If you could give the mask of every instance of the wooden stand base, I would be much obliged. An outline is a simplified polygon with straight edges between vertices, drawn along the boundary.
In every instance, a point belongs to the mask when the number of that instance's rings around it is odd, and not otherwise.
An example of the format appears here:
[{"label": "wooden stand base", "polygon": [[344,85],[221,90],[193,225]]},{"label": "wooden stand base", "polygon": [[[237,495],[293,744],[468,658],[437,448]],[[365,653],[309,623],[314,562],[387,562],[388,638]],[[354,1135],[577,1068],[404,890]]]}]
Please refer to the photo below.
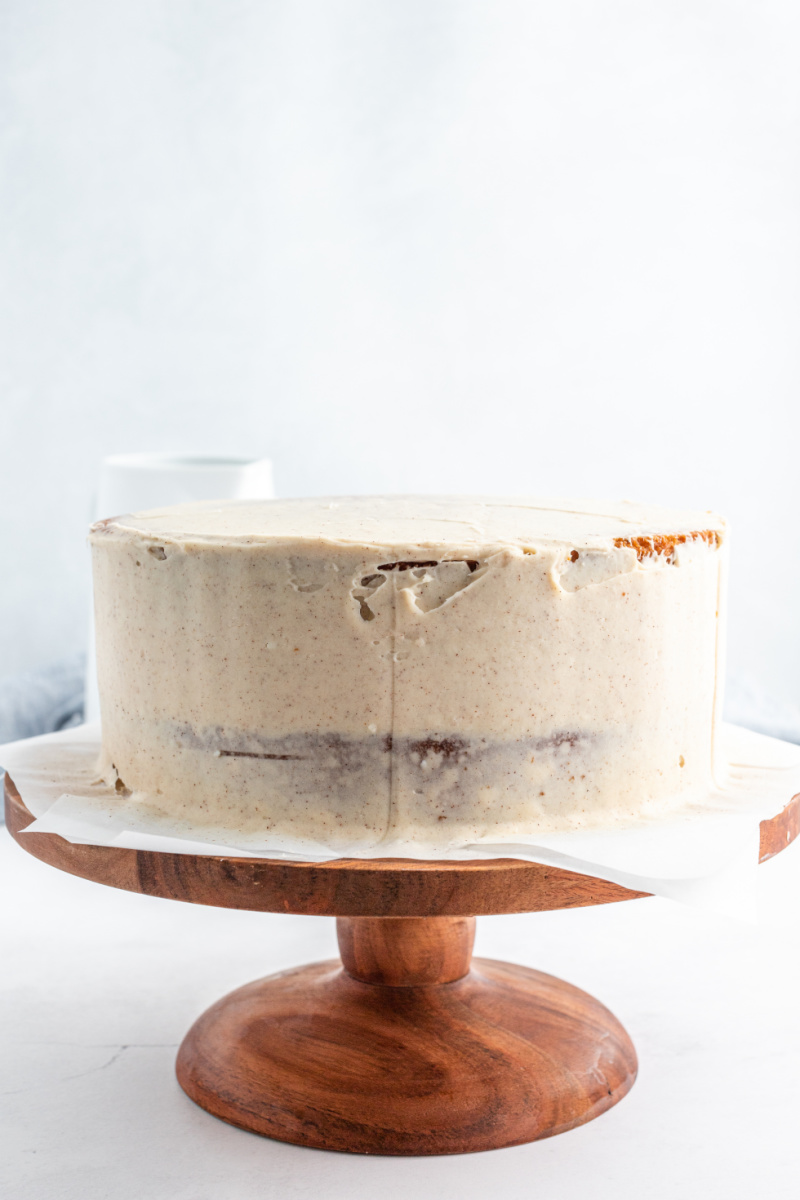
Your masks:
[{"label": "wooden stand base", "polygon": [[[556,1134],[591,1120],[615,1104],[632,1086],[637,1068],[635,1051],[624,1029],[598,1001],[560,980],[519,966],[471,958],[475,914],[541,911],[635,899],[643,895],[604,880],[521,860],[435,863],[412,860],[341,860],[317,864],[157,852],[70,843],[53,834],[24,832],[34,819],[9,776],[5,778],[6,821],[10,833],[28,853],[74,875],[148,895],[222,907],[336,916],[342,960],[296,969],[251,984],[220,1000],[196,1022],[179,1049],[177,1076],[187,1095],[214,1115],[250,1131],[310,1147],[365,1153],[408,1155],[457,1153],[509,1146]],[[761,821],[760,862],[778,853],[800,834],[800,794],[772,819]]]},{"label": "wooden stand base", "polygon": [[619,1101],[633,1085],[638,1064],[629,1036],[611,1013],[591,996],[551,976],[522,967],[480,959],[470,965],[474,918],[339,918],[338,927],[342,960],[310,965],[249,984],[217,1002],[194,1025],[181,1046],[177,1063],[178,1082],[193,1100],[214,1115],[237,1126],[281,1140],[322,1149],[390,1155],[432,1155],[487,1150],[550,1136],[591,1120]]}]

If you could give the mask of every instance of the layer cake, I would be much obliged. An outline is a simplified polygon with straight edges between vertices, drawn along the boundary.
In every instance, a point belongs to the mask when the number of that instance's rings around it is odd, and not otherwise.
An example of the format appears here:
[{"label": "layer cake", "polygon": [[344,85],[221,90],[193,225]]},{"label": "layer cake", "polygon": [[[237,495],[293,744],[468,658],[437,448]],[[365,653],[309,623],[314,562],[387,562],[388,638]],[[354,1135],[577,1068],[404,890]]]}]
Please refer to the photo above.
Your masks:
[{"label": "layer cake", "polygon": [[719,516],[615,502],[599,503],[511,498],[382,496],[189,504],[101,521],[91,530],[105,777],[155,810],[207,827],[274,838],[276,846],[313,843],[348,853],[378,854],[389,843],[437,849],[480,842],[505,843],[557,830],[611,826],[665,813],[708,793],[714,778],[714,737],[721,689],[725,527]]}]

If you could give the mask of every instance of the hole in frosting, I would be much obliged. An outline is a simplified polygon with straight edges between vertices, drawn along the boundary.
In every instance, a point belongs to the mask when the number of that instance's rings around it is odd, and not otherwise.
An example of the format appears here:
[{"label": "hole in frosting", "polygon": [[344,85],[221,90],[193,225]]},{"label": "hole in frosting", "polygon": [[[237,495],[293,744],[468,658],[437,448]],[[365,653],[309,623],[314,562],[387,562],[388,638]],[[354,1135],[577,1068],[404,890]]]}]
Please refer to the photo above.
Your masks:
[{"label": "hole in frosting", "polygon": [[639,562],[649,558],[663,557],[668,564],[674,564],[677,548],[696,542],[701,542],[718,549],[722,542],[722,535],[716,530],[696,530],[685,534],[644,536],[628,538],[614,538],[614,544],[617,548],[629,547],[635,550]]},{"label": "hole in frosting", "polygon": [[148,553],[155,558],[162,561],[166,559],[167,556],[164,547],[159,545],[160,546],[148,546]]},{"label": "hole in frosting", "polygon": [[[382,571],[399,570],[399,571],[414,570],[420,568],[436,567],[440,566],[440,560],[428,560],[412,561],[400,561],[381,565],[378,570]],[[478,560],[462,559],[448,559],[443,562],[455,562],[464,563],[469,569],[470,573],[475,572],[479,566]]]},{"label": "hole in frosting", "polygon": [[379,571],[388,571],[397,570],[401,571],[412,570],[417,568],[434,567],[438,566],[438,560],[423,560],[419,561],[401,561],[379,565]]},{"label": "hole in frosting", "polygon": [[301,756],[297,755],[260,752],[244,750],[214,750],[215,757],[248,758],[261,759],[275,761],[302,761]]},{"label": "hole in frosting", "polygon": [[111,762],[110,767],[110,772],[111,778],[107,782],[113,782],[114,789],[117,794],[125,796],[132,795],[131,791],[120,777],[115,764]]},{"label": "hole in frosting", "polygon": [[364,621],[371,621],[375,619],[376,613],[368,602],[377,591],[385,582],[385,575],[378,573],[372,573],[362,577],[359,584],[354,586],[350,593],[359,605],[359,614]]}]

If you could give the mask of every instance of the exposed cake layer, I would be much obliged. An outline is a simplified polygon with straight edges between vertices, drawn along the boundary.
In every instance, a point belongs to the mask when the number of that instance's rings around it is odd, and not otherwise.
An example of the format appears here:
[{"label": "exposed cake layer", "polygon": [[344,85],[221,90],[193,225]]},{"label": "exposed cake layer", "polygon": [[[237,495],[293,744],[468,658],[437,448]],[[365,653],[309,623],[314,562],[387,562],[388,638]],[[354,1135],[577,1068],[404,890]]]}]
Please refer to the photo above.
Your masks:
[{"label": "exposed cake layer", "polygon": [[678,513],[632,505],[461,498],[381,497],[191,505],[102,522],[92,531],[104,749],[124,785],[160,807],[216,825],[367,848],[388,837],[446,844],[483,839],[509,841],[520,833],[620,822],[643,812],[658,812],[707,790],[711,780],[718,676],[724,524],[707,513]]}]

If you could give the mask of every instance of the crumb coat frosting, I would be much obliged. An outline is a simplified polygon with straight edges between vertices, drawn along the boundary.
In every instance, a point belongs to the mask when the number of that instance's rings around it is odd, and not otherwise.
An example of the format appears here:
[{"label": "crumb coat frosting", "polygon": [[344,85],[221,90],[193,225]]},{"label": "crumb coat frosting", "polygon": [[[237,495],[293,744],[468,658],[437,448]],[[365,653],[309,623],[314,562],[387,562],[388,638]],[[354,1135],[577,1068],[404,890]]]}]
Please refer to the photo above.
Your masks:
[{"label": "crumb coat frosting", "polygon": [[100,521],[92,531],[105,772],[153,806],[204,824],[380,853],[381,843],[513,841],[515,835],[611,825],[665,811],[707,791],[714,775],[713,746],[720,688],[725,551],[725,522],[709,512],[682,512],[627,503],[510,498],[382,496],[191,504]]}]

